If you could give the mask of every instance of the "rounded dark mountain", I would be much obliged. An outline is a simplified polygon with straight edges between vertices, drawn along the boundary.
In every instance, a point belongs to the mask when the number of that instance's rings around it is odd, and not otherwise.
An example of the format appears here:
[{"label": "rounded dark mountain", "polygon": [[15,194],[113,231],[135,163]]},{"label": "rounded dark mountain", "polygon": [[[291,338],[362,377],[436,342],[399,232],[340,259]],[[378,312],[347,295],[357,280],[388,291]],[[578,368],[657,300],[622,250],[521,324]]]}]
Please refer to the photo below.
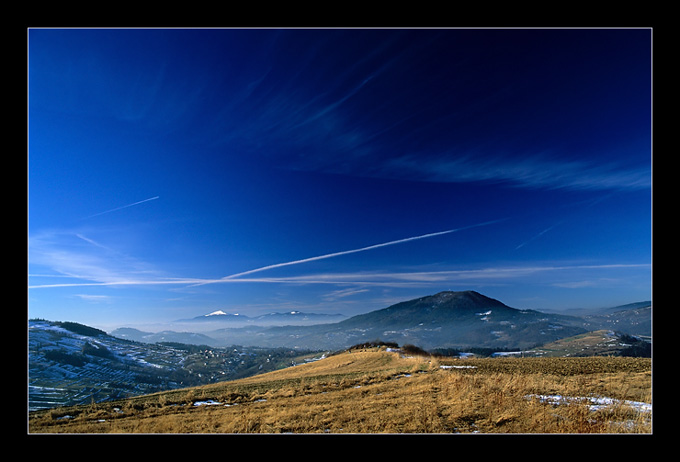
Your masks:
[{"label": "rounded dark mountain", "polygon": [[504,311],[518,311],[494,299],[485,296],[474,291],[445,291],[437,294],[399,303],[383,309],[356,316],[338,324],[347,326],[356,325],[366,325],[375,323],[383,326],[417,322],[424,323],[435,321],[442,322],[451,322],[462,317],[466,318],[473,314],[485,312],[489,310]]}]

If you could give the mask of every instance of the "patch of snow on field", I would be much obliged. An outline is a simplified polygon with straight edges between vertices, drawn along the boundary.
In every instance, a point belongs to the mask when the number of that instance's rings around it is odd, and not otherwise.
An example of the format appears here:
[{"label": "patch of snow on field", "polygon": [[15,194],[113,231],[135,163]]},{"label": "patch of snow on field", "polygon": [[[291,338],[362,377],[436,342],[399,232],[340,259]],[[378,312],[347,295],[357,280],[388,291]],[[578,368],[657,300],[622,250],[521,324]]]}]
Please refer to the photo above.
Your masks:
[{"label": "patch of snow on field", "polygon": [[201,401],[197,401],[193,403],[193,406],[202,406],[217,405],[221,405],[223,404],[214,400],[210,399],[210,400]]},{"label": "patch of snow on field", "polygon": [[458,352],[458,357],[461,358],[467,358],[475,356],[475,354],[474,353],[466,352],[460,352],[459,354]]},{"label": "patch of snow on field", "polygon": [[559,395],[540,395],[533,394],[525,396],[528,399],[536,398],[542,402],[546,402],[550,404],[556,405],[576,403],[591,403],[588,405],[591,412],[612,406],[621,405],[628,406],[639,412],[652,412],[652,405],[648,403],[625,400],[624,401],[606,397],[567,397]]},{"label": "patch of snow on field", "polygon": [[516,356],[520,356],[525,352],[521,351],[512,351],[510,352],[496,352],[492,354],[492,357],[499,357]]}]

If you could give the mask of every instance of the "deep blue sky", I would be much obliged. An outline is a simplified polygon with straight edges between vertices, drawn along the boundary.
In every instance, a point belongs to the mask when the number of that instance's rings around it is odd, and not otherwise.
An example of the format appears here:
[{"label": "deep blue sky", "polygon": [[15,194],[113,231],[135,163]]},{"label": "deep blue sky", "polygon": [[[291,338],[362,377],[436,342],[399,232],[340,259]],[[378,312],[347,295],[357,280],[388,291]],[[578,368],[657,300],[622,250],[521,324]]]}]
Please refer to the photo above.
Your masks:
[{"label": "deep blue sky", "polygon": [[381,29],[214,29],[30,29],[28,36],[29,316],[82,322],[102,328],[184,318],[218,310],[249,315],[288,310],[357,314],[444,290],[476,290],[516,308],[551,309],[608,306],[651,299],[651,29]]}]

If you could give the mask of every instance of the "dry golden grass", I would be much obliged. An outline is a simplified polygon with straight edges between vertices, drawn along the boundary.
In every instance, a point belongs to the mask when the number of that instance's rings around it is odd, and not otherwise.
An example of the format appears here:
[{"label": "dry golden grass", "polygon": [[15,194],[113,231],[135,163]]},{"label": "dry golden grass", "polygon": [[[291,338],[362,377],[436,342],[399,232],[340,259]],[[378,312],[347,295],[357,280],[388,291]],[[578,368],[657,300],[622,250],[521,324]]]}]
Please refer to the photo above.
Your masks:
[{"label": "dry golden grass", "polygon": [[[52,410],[33,413],[29,419],[29,432],[103,433],[472,433],[647,433],[651,432],[650,416],[620,404],[596,411],[590,410],[586,404],[552,405],[530,395],[558,395],[571,397],[604,396],[617,399],[651,403],[651,360],[624,358],[558,358],[496,359],[459,361],[424,357],[408,358],[378,349],[339,354],[320,361],[245,379],[139,397],[121,402]],[[212,399],[220,404],[197,406],[193,403]],[[441,365],[472,366],[476,368],[441,369]]]}]

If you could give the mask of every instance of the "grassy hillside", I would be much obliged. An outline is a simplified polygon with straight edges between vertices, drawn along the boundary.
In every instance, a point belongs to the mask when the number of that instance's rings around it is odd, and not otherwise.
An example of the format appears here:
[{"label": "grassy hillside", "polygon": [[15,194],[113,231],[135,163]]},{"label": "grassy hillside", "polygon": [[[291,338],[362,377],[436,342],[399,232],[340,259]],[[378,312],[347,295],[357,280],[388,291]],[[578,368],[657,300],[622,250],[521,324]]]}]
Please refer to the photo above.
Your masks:
[{"label": "grassy hillside", "polygon": [[651,406],[636,403],[651,403],[651,361],[647,358],[490,358],[458,360],[409,355],[380,347],[352,350],[309,363],[243,379],[159,393],[112,402],[34,412],[29,415],[29,432],[98,433],[104,432],[143,433],[532,433],[651,433]]},{"label": "grassy hillside", "polygon": [[575,357],[598,356],[644,356],[651,357],[651,344],[641,339],[631,336],[618,334],[610,330],[598,330],[558,340],[541,346],[532,350],[533,354],[548,356],[570,356]]}]

